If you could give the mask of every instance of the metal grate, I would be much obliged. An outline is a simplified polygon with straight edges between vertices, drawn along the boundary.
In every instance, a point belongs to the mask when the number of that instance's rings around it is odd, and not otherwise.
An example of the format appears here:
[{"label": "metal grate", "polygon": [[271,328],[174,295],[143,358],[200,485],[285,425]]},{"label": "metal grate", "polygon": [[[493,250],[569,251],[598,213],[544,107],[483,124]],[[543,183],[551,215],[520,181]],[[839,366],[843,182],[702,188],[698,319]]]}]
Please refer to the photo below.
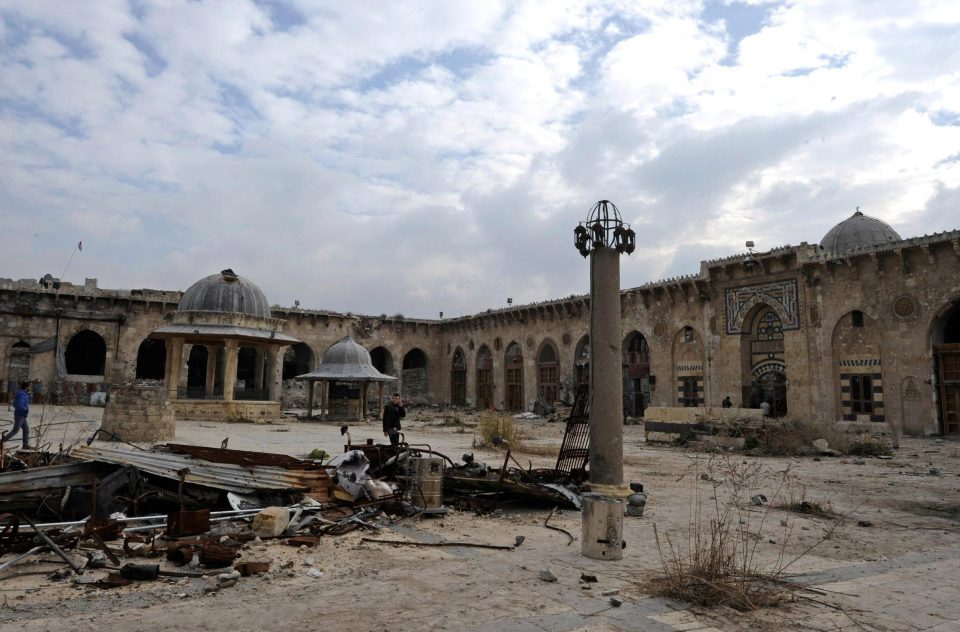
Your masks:
[{"label": "metal grate", "polygon": [[566,419],[566,427],[562,445],[557,459],[556,470],[564,477],[568,478],[576,471],[585,471],[589,457],[589,385],[581,384],[577,388],[573,406],[570,416]]}]

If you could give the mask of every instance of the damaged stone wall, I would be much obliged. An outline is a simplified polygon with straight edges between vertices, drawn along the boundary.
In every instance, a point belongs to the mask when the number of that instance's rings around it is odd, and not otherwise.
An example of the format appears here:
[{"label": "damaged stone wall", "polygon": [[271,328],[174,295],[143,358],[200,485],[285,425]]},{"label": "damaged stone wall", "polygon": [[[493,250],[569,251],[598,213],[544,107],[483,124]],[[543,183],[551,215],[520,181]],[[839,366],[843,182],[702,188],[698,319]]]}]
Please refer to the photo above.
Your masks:
[{"label": "damaged stone wall", "polygon": [[130,385],[113,385],[110,390],[110,395],[103,414],[101,429],[115,434],[126,442],[153,442],[173,439],[175,435],[175,426],[174,411],[168,403],[165,390],[162,386]]}]

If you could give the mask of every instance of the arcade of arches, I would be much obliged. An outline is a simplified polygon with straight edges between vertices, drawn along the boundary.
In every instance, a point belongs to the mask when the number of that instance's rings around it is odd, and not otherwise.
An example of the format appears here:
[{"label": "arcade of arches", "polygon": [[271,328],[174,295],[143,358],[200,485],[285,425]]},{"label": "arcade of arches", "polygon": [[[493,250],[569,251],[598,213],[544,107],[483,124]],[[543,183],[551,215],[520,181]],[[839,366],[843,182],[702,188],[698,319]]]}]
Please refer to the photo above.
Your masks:
[{"label": "arcade of arches", "polygon": [[[960,231],[902,239],[884,222],[856,213],[827,232],[820,244],[811,242],[704,262],[692,274],[621,291],[624,415],[645,416],[651,407],[719,407],[728,397],[734,406],[753,407],[769,402],[772,414],[872,427],[893,426],[909,434],[960,433]],[[348,334],[369,350],[375,368],[398,379],[397,389],[414,402],[516,411],[530,410],[537,399],[571,402],[577,386],[590,382],[589,297],[581,295],[439,319],[369,316],[273,306],[254,291],[246,312],[230,315],[232,326],[255,326],[264,334],[230,341],[222,335],[197,336],[195,321],[210,293],[98,288],[94,278],[81,285],[0,279],[0,378],[7,384],[20,378],[44,383],[46,392],[82,393],[136,380],[164,380],[170,397],[271,397],[264,387],[315,370],[323,351]],[[225,287],[250,288],[240,277],[225,275]]]}]

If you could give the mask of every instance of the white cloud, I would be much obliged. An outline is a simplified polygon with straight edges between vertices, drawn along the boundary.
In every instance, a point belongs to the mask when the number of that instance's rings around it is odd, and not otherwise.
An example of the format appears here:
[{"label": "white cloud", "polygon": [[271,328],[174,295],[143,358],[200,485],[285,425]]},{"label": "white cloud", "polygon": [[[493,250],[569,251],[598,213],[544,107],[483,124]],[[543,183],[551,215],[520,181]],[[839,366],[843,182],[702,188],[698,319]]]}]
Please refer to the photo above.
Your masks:
[{"label": "white cloud", "polygon": [[571,229],[597,199],[612,198],[638,230],[640,251],[624,262],[624,286],[697,270],[697,260],[737,252],[746,238],[766,246],[816,240],[858,204],[908,235],[947,228],[960,185],[960,128],[951,117],[960,111],[960,13],[953,2],[836,2],[771,4],[764,20],[737,42],[734,12],[722,22],[705,20],[701,3],[565,2],[400,3],[288,4],[283,11],[253,2],[99,2],[80,12],[64,1],[0,3],[0,209],[10,226],[0,236],[0,276],[20,277],[59,272],[79,239],[86,245],[67,277],[97,276],[105,286],[184,288],[197,278],[230,265],[259,283],[273,301],[360,312],[434,316],[478,311],[494,305],[562,296],[586,290],[587,268],[571,245]]}]

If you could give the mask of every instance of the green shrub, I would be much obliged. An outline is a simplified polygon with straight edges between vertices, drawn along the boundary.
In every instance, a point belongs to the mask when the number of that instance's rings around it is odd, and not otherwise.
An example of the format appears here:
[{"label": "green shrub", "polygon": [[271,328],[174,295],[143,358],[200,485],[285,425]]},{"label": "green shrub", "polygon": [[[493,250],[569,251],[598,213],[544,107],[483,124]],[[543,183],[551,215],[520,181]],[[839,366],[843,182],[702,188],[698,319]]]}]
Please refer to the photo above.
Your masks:
[{"label": "green shrub", "polygon": [[886,445],[869,440],[852,442],[846,450],[846,454],[856,456],[889,456],[893,453]]}]

